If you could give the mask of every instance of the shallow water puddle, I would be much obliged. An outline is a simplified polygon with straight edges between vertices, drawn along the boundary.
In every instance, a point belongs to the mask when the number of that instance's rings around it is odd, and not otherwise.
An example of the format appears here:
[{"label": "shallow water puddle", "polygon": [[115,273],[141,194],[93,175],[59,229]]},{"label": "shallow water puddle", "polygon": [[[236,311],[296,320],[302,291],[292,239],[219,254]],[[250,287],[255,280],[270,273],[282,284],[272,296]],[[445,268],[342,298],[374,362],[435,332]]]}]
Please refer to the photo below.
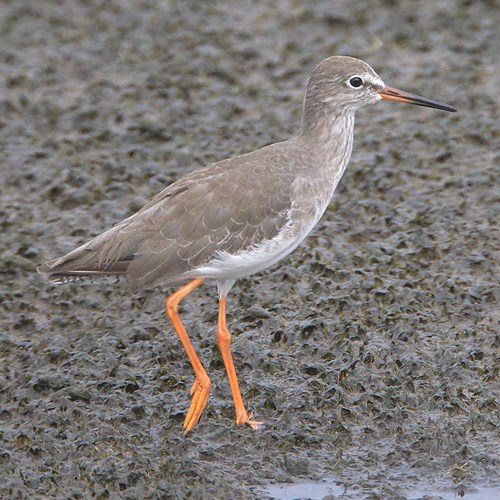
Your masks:
[{"label": "shallow water puddle", "polygon": [[[342,498],[345,494],[348,499],[363,498],[371,492],[367,491],[358,492],[346,490],[342,484],[334,481],[330,482],[325,481],[323,482],[309,482],[278,484],[266,487],[263,492],[272,498],[278,500],[320,500],[329,495]],[[457,500],[461,499],[470,500],[498,500],[500,497],[500,488],[490,488],[476,487],[474,492],[466,492],[463,496],[459,496],[456,492],[437,492],[429,488],[416,489],[406,492],[406,498],[409,500],[423,500],[427,498],[434,500]]]},{"label": "shallow water puddle", "polygon": [[312,500],[321,499],[328,495],[334,495],[339,496],[346,492],[345,487],[334,482],[303,482],[299,483],[284,483],[269,486],[264,489],[265,493],[274,499],[281,500],[312,499]]}]

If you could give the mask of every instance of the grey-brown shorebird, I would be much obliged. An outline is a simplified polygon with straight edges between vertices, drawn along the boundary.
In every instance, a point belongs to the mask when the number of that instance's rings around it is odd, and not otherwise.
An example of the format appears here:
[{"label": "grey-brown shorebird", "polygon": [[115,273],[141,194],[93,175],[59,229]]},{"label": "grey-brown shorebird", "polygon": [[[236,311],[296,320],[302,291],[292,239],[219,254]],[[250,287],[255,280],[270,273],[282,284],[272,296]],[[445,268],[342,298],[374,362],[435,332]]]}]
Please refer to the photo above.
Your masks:
[{"label": "grey-brown shorebird", "polygon": [[276,143],[246,154],[221,161],[190,173],[167,187],[136,213],[69,253],[39,266],[38,273],[49,273],[52,280],[66,281],[78,278],[108,275],[123,275],[135,289],[186,283],[166,299],[166,312],[186,352],[195,373],[195,380],[190,392],[192,401],[184,423],[184,434],[190,432],[199,420],[207,403],[211,381],[195,351],[178,314],[179,303],[208,279],[216,281],[219,299],[217,340],[225,366],[234,402],[237,424],[248,424],[255,429],[261,425],[245,410],[230,349],[231,337],[226,325],[226,297],[237,279],[266,269],[285,257],[297,247],[314,227],[326,209],[349,161],[352,149],[355,112],[361,107],[383,100],[391,100],[454,112],[454,107],[387,86],[376,72],[365,62],[351,57],[334,56],[323,60],[315,69],[308,83],[304,103],[300,133],[287,141]]}]

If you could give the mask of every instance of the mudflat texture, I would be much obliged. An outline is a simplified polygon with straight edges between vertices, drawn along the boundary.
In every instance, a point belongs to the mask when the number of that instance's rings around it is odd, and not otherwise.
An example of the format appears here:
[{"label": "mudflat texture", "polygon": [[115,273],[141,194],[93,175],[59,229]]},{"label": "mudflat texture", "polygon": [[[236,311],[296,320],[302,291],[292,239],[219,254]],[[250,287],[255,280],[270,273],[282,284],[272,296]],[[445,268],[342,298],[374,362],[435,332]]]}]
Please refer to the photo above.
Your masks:
[{"label": "mudflat texture", "polygon": [[[265,485],[331,478],[346,489],[342,498],[406,498],[414,488],[467,494],[479,487],[499,488],[498,389],[498,268],[499,173],[498,40],[499,11],[494,1],[272,1],[218,2],[13,0],[0,3],[0,498],[266,498]],[[369,62],[388,84],[457,106],[456,114],[386,102],[358,112],[353,158],[326,215],[303,245],[276,268],[236,284],[227,305],[235,360],[247,408],[267,424],[261,431],[235,427],[231,396],[215,340],[216,289],[209,283],[182,304],[182,316],[214,384],[205,416],[189,437],[182,437],[182,423],[189,404],[192,372],[178,339],[164,316],[164,298],[171,290],[145,290],[132,294],[123,280],[53,286],[35,273],[36,264],[67,252],[135,211],[165,186],[195,168],[290,137],[298,131],[305,82],[318,61],[333,54],[353,55]]]}]

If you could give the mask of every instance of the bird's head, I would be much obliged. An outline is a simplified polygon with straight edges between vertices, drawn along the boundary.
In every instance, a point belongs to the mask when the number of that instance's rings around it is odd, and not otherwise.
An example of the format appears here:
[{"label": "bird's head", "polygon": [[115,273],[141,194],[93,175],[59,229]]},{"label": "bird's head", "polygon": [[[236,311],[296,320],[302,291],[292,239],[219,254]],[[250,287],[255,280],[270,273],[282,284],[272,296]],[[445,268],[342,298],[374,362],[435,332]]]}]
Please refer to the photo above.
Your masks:
[{"label": "bird's head", "polygon": [[312,115],[319,117],[326,114],[340,115],[347,114],[353,114],[358,108],[382,100],[389,100],[402,102],[454,112],[456,109],[445,104],[418,96],[386,85],[378,74],[365,62],[355,58],[344,56],[334,56],[323,60],[315,69],[309,81],[306,93],[304,107],[307,115],[308,111],[313,111]]}]

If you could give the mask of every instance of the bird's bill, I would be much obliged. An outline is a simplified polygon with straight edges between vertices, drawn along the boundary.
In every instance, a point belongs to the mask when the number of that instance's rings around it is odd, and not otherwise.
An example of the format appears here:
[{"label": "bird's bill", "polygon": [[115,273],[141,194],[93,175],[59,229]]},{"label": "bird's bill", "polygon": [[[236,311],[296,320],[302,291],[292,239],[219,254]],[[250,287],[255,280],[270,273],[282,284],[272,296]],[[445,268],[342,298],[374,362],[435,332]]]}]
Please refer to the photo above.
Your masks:
[{"label": "bird's bill", "polygon": [[435,101],[413,94],[386,85],[379,93],[383,100],[388,100],[407,103],[414,104],[414,105],[432,108],[453,112],[457,112],[457,109],[446,104]]}]

